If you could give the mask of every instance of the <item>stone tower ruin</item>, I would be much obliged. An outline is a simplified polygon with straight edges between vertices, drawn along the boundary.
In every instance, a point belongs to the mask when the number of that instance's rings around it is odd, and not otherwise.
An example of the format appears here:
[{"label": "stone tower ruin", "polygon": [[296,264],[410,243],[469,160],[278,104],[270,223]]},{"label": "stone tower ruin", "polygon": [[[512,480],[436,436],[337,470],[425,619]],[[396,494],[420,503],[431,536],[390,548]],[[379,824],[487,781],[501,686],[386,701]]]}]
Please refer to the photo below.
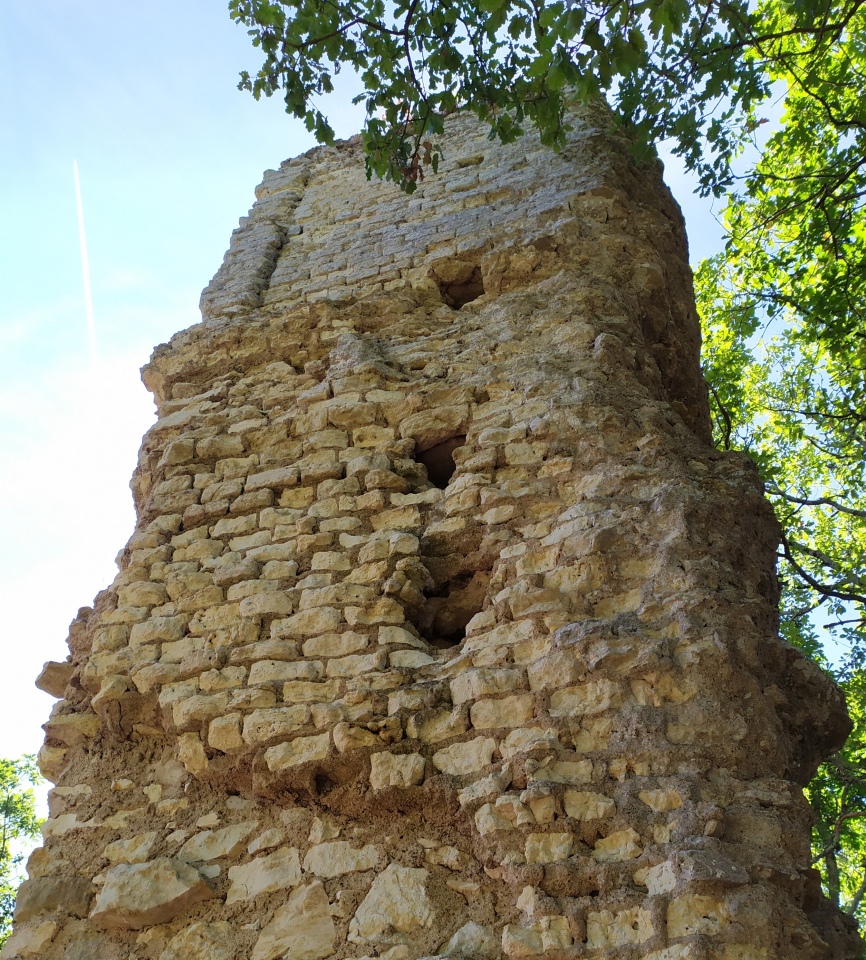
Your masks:
[{"label": "stone tower ruin", "polygon": [[857,942],[827,906],[809,862],[809,812],[800,790],[820,760],[843,742],[848,726],[839,691],[777,635],[776,524],[749,459],[712,448],[683,221],[656,168],[637,167],[599,109],[578,114],[566,150],[554,155],[531,136],[502,147],[468,116],[449,120],[442,171],[410,196],[364,177],[359,140],[312,151],[268,173],[202,301],[203,321],[157,349],[143,373],[160,415],[144,440],[132,485],[139,518],[112,585],[72,622],[67,662],[48,664],[38,683],[57,697],[39,759],[54,786],[43,846],[32,855],[4,960],[418,960],[435,957],[654,960],[825,960],[857,957]]}]

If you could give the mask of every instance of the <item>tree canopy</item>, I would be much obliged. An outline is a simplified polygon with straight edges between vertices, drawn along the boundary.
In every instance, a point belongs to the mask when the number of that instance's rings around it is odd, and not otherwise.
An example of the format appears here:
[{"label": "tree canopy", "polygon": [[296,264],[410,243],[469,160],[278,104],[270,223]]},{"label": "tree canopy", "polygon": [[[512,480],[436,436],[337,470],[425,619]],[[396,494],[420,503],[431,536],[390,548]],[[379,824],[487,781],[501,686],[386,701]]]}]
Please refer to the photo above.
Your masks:
[{"label": "tree canopy", "polygon": [[27,755],[19,760],[0,759],[0,946],[4,943],[10,933],[17,889],[21,879],[20,868],[27,842],[38,838],[41,821],[37,815],[36,802],[33,786],[42,781],[33,757]]},{"label": "tree canopy", "polygon": [[[367,116],[364,135],[368,174],[392,179],[409,192],[438,161],[436,138],[448,113],[467,108],[491,125],[491,137],[511,141],[530,125],[555,149],[564,142],[568,100],[607,97],[616,123],[631,135],[637,157],[665,140],[697,176],[703,195],[725,196],[726,249],[698,266],[696,287],[704,331],[704,369],[711,391],[716,441],[721,448],[747,449],[757,462],[785,533],[778,560],[783,589],[782,634],[835,674],[845,689],[856,728],[846,748],[822,767],[808,791],[816,816],[814,854],[829,896],[844,908],[866,921],[866,488],[866,208],[866,0],[708,0],[450,0],[229,0],[230,15],[246,27],[265,60],[256,75],[242,74],[240,85],[258,97],[282,93],[287,109],[327,144],[334,136],[316,98],[331,91],[333,77],[344,65],[359,73]],[[755,140],[778,110],[765,143]]]}]

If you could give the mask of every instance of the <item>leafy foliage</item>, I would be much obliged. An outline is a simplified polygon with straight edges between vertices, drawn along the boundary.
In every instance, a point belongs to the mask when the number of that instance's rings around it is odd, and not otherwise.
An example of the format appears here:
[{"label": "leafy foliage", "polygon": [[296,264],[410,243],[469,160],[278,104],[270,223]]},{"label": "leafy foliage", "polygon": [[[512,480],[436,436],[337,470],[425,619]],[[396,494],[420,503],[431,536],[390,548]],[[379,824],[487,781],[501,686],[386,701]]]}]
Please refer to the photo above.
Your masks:
[{"label": "leafy foliage", "polygon": [[315,98],[333,91],[333,78],[344,64],[356,69],[366,90],[356,100],[365,104],[367,117],[364,133],[368,173],[392,179],[411,193],[428,163],[435,171],[440,153],[435,141],[446,115],[463,106],[491,124],[491,136],[508,142],[520,134],[526,121],[538,128],[542,141],[557,148],[564,142],[566,105],[569,98],[590,99],[605,93],[642,144],[673,136],[692,167],[700,172],[706,189],[720,191],[730,180],[729,158],[751,123],[752,107],[767,94],[767,79],[759,61],[746,55],[752,18],[745,0],[691,4],[680,0],[393,0],[230,0],[229,10],[236,22],[247,25],[254,44],[264,53],[264,63],[256,74],[243,73],[240,85],[258,98],[281,91],[288,112],[302,119],[321,142],[332,142],[333,132]]},{"label": "leafy foliage", "polygon": [[866,317],[866,98],[866,10],[860,4],[816,4],[808,16],[823,32],[811,34],[793,30],[801,6],[766,0],[754,12],[760,30],[774,40],[756,48],[772,83],[784,90],[784,111],[777,131],[769,138],[757,163],[730,196],[724,216],[729,239],[724,252],[700,265],[697,277],[698,302],[705,326],[705,364],[719,445],[747,449],[758,463],[785,534],[778,559],[783,588],[782,627],[784,635],[835,674],[845,690],[855,729],[844,749],[821,767],[808,792],[816,818],[812,847],[830,899],[866,925],[866,674]]},{"label": "leafy foliage", "polygon": [[22,844],[39,836],[40,821],[36,811],[36,800],[33,787],[42,781],[33,756],[27,755],[18,760],[0,759],[0,946],[9,937],[17,889],[21,879],[20,866],[23,859]]}]

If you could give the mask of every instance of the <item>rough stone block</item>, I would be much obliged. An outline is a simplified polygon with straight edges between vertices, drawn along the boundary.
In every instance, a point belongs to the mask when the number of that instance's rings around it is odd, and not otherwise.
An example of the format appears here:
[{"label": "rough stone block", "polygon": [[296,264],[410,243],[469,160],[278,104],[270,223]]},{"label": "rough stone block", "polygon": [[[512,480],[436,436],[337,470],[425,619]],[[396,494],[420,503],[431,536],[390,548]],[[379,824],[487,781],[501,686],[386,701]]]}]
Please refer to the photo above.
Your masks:
[{"label": "rough stone block", "polygon": [[195,867],[176,859],[163,857],[146,863],[131,865],[122,865],[110,868],[105,872],[105,881],[98,895],[91,918],[99,926],[111,929],[138,929],[168,922],[185,912],[196,904],[217,896]]}]

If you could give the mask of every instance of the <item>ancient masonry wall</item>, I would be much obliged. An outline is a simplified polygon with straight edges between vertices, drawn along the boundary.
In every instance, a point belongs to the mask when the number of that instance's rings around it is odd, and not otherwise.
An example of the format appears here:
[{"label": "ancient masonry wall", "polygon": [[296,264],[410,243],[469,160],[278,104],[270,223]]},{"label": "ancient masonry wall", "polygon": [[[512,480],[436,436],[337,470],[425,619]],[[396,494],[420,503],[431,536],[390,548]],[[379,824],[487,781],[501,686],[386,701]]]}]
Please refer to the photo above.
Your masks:
[{"label": "ancient masonry wall", "polygon": [[69,660],[47,665],[39,684],[60,698],[47,723],[41,766],[55,784],[43,847],[32,855],[4,960],[304,960],[534,957],[640,960],[784,960],[857,956],[855,943],[822,900],[808,857],[809,815],[800,788],[819,760],[843,740],[847,724],[838,691],[776,635],[775,523],[750,462],[712,449],[682,220],[656,169],[637,169],[599,111],[578,115],[567,150],[555,156],[529,137],[503,148],[465,116],[449,121],[443,171],[408,198],[386,184],[366,183],[357,141],[314,151],[269,172],[202,302],[204,321],[157,349],[143,374],[159,405],[132,483],[139,517],[114,583],[72,622]]}]

